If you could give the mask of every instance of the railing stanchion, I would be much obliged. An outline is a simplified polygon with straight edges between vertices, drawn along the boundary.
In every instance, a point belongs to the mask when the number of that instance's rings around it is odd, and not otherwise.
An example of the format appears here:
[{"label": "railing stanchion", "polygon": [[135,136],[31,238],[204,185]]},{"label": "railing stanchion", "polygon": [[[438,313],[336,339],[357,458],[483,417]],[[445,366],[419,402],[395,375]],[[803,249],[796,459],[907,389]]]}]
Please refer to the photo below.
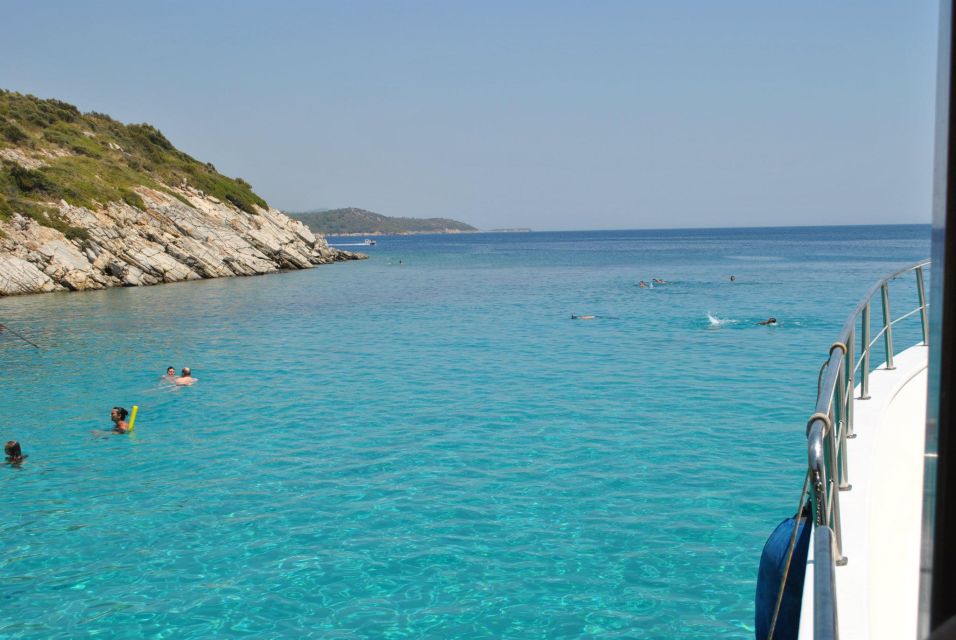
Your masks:
[{"label": "railing stanchion", "polygon": [[[836,543],[834,559],[836,565],[841,566],[847,562],[842,553],[842,535],[839,502],[839,495],[842,482],[841,478],[834,478],[829,472],[827,476],[828,482],[827,492],[828,504],[828,525],[834,530]],[[837,424],[838,416],[831,411],[830,417],[831,425],[828,436],[831,459],[831,464],[840,464],[837,468],[837,473],[842,475],[845,470],[837,459],[841,459],[845,464],[845,457],[834,458],[839,455],[837,451],[837,436],[835,429]]]},{"label": "railing stanchion", "polygon": [[923,341],[924,345],[928,345],[929,335],[928,315],[925,300],[924,274],[922,266],[916,269],[917,286],[919,299],[921,322]]},{"label": "railing stanchion", "polygon": [[861,390],[860,399],[865,400],[869,399],[869,371],[870,349],[870,317],[871,305],[869,300],[864,307],[862,313],[862,337],[861,344],[862,354],[861,377]]},{"label": "railing stanchion", "polygon": [[[839,490],[845,490],[849,486],[846,481],[847,468],[846,451],[846,415],[845,392],[845,370],[842,366],[837,379],[836,396],[831,413],[831,424],[830,435],[832,446],[832,460],[831,464],[835,465],[836,470],[834,481]],[[844,353],[842,362],[846,363],[846,357]]]},{"label": "railing stanchion", "polygon": [[838,624],[834,565],[832,561],[834,554],[834,533],[827,527],[818,526],[815,532],[814,543],[814,581],[813,588],[814,599],[813,604],[814,616],[813,637],[825,639],[838,638],[839,634]]},{"label": "railing stanchion", "polygon": [[895,369],[893,361],[892,319],[890,308],[888,282],[884,281],[881,288],[882,294],[882,303],[884,326],[884,333],[886,356],[886,368],[889,370]]},{"label": "railing stanchion", "polygon": [[854,406],[853,408],[855,385],[855,329],[851,329],[846,342],[847,348],[845,370],[845,383],[847,391],[844,396],[846,404],[846,438],[855,438],[854,423]]}]

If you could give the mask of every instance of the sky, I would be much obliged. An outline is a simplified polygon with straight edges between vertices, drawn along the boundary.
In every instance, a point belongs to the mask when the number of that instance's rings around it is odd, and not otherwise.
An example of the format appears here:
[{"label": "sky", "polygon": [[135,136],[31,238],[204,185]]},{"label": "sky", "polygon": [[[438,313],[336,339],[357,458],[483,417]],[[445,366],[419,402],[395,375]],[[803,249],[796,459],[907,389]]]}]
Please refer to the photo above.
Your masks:
[{"label": "sky", "polygon": [[355,206],[392,216],[449,217],[483,228],[528,227],[538,230],[929,223],[931,216],[938,12],[936,1],[912,0],[858,2],[698,0],[561,1],[244,1],[80,2],[0,0],[0,88],[59,99],[127,121],[157,125],[178,148],[232,176],[243,177],[272,205],[288,211]]}]

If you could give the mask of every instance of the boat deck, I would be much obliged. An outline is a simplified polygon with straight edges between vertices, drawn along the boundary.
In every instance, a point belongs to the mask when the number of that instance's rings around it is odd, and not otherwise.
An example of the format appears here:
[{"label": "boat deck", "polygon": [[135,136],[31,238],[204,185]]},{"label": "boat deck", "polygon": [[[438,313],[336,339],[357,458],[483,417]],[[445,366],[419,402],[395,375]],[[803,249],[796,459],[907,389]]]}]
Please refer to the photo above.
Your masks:
[{"label": "boat deck", "polygon": [[[917,344],[894,357],[895,370],[887,370],[884,364],[869,375],[870,399],[859,399],[860,389],[856,388],[853,408],[856,437],[847,441],[849,481],[852,489],[840,492],[840,509],[842,517],[843,552],[848,560],[846,565],[836,567],[835,578],[840,640],[862,638],[874,640],[916,637],[917,620],[926,404],[928,347]],[[811,541],[801,616],[800,639],[813,638],[813,545]]]}]

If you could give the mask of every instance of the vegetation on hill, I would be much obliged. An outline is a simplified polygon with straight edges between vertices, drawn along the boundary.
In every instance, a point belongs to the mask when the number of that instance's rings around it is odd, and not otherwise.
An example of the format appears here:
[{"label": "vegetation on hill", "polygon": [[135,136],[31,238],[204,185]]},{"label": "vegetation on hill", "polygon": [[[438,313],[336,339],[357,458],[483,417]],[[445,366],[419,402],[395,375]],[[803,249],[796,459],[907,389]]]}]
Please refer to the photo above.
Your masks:
[{"label": "vegetation on hill", "polygon": [[[212,164],[200,162],[174,147],[159,130],[148,124],[123,124],[99,112],[82,113],[74,106],[55,99],[43,99],[0,89],[0,219],[8,218],[15,212],[30,216],[42,224],[59,229],[72,237],[82,237],[84,231],[66,226],[49,205],[62,199],[73,205],[92,208],[113,201],[122,201],[143,208],[142,200],[132,189],[145,185],[180,197],[165,187],[185,184],[230,203],[247,213],[256,213],[254,206],[267,207],[266,202],[253,192],[249,184],[239,178],[229,178],[218,173]],[[43,162],[43,166],[29,169],[2,157],[3,149],[14,149],[26,156]]]},{"label": "vegetation on hill", "polygon": [[305,223],[312,231],[329,235],[346,234],[371,234],[436,233],[451,231],[477,231],[476,228],[458,221],[444,218],[427,218],[389,217],[359,208],[344,208],[331,210],[289,214]]}]

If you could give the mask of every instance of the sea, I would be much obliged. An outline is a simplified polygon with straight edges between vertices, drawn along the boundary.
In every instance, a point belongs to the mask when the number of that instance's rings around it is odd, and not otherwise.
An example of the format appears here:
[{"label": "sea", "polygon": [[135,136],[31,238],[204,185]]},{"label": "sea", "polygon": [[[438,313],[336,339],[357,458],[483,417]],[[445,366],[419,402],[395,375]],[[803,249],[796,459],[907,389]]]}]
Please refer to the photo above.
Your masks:
[{"label": "sea", "polygon": [[[0,321],[37,345],[0,332],[0,440],[18,439],[28,457],[22,467],[0,466],[0,638],[273,638],[388,639],[753,638],[755,580],[762,546],[777,523],[797,510],[806,463],[805,426],[815,399],[818,372],[845,320],[872,282],[930,254],[930,225],[387,236],[360,248],[370,259],[266,276],[0,299]],[[912,274],[890,284],[894,317],[918,306]],[[132,435],[108,435],[112,406],[139,409]],[[918,315],[895,327],[897,349],[921,340]],[[179,388],[160,379],[168,366],[192,368],[197,384]],[[354,244],[362,238],[330,238],[333,244]]]}]

